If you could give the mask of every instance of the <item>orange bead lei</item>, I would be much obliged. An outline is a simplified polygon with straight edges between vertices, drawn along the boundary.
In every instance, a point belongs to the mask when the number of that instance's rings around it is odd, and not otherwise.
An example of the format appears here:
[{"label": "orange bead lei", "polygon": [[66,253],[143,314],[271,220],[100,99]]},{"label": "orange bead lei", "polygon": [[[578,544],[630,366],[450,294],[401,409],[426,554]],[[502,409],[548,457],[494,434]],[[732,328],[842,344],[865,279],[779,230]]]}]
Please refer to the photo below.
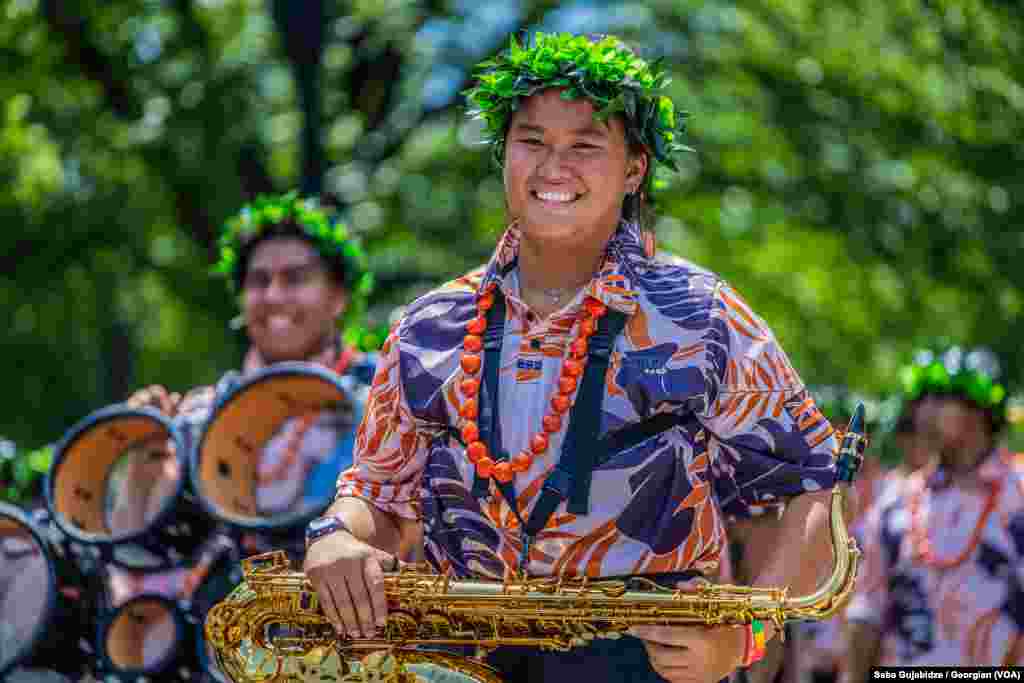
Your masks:
[{"label": "orange bead lei", "polygon": [[492,477],[502,483],[510,482],[515,474],[529,470],[535,458],[544,455],[549,448],[551,437],[562,429],[565,415],[572,407],[576,390],[586,365],[589,338],[596,332],[599,320],[607,313],[606,305],[592,297],[586,297],[577,318],[578,326],[576,339],[570,344],[568,353],[563,362],[555,393],[550,402],[550,412],[543,417],[541,430],[530,438],[528,448],[506,461],[495,461],[484,442],[480,440],[478,397],[481,385],[479,374],[482,366],[483,335],[487,328],[487,313],[494,304],[494,284],[477,298],[477,315],[467,323],[461,365],[465,377],[460,384],[461,392],[466,398],[459,412],[465,420],[461,433],[468,457],[479,476],[485,479]]},{"label": "orange bead lei", "polygon": [[957,567],[969,559],[980,542],[986,524],[990,516],[995,510],[1002,487],[998,481],[989,484],[990,491],[967,545],[960,554],[947,558],[938,558],[933,552],[921,504],[925,489],[923,482],[928,478],[927,473],[908,498],[908,509],[910,520],[908,534],[915,560],[920,563],[939,570],[949,570]]}]

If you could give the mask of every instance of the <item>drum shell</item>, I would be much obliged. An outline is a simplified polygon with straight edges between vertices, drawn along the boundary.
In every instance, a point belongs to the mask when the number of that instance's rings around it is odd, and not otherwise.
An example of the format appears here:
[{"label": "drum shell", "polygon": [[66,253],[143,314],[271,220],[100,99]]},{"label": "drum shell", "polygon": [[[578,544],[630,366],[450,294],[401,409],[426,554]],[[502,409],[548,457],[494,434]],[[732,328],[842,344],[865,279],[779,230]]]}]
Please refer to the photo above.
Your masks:
[{"label": "drum shell", "polygon": [[85,572],[63,542],[55,541],[48,532],[46,519],[34,520],[18,508],[0,503],[0,519],[8,518],[25,527],[39,548],[46,562],[48,589],[43,602],[41,615],[29,639],[19,648],[20,652],[6,663],[0,662],[0,680],[12,670],[20,668],[47,669],[75,678],[92,671],[95,656],[91,640],[104,600],[103,584],[101,574]]},{"label": "drum shell", "polygon": [[[107,610],[100,620],[95,630],[98,677],[133,682],[141,678],[163,681],[193,681],[200,670],[195,646],[197,627],[190,613],[173,600],[164,596],[144,593],[131,598],[115,609]],[[175,639],[173,644],[161,658],[149,665],[130,666],[116,661],[119,657],[143,655],[143,645],[139,642],[111,646],[110,638],[121,635],[123,640],[126,625],[130,630],[131,611],[141,609],[153,613],[164,613],[170,617]]]},{"label": "drum shell", "polygon": [[[63,533],[76,544],[96,547],[106,561],[132,571],[159,571],[180,566],[212,530],[215,524],[189,489],[187,445],[183,435],[170,419],[155,410],[114,405],[92,413],[71,428],[56,448],[46,483],[47,506],[54,521]],[[174,456],[179,474],[175,487],[154,517],[136,529],[120,534],[110,531],[104,508],[110,475],[123,448],[136,438],[168,438],[175,447]]]}]

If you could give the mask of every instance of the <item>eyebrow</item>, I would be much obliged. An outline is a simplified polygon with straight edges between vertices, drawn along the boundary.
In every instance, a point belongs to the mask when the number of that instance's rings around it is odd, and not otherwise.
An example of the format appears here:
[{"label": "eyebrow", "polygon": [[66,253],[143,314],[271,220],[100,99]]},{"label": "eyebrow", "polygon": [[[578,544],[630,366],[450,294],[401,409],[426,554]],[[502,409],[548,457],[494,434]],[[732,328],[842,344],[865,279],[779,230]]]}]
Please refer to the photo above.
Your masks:
[{"label": "eyebrow", "polygon": [[319,265],[314,261],[303,262],[305,263],[289,264],[275,270],[276,269],[254,265],[249,268],[247,272],[261,274],[266,274],[274,272],[289,273],[301,272],[308,270],[315,270]]},{"label": "eyebrow", "polygon": [[[607,137],[606,130],[592,123],[586,126],[571,130],[572,133],[578,135],[586,135],[602,137]],[[511,130],[519,132],[530,132],[542,134],[547,130],[543,127],[535,124],[525,123],[518,123],[513,125]]]}]

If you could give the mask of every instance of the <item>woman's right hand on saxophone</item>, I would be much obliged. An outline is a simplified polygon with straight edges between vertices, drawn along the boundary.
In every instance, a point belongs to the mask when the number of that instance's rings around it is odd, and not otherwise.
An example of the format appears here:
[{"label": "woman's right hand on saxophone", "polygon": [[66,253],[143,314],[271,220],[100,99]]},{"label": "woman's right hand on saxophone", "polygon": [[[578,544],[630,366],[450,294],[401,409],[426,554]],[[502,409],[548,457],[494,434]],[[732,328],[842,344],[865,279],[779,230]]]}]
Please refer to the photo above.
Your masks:
[{"label": "woman's right hand on saxophone", "polygon": [[303,570],[317,592],[324,613],[339,634],[355,639],[372,638],[378,629],[385,625],[388,612],[384,588],[384,571],[396,571],[400,564],[397,556],[374,547],[356,537],[340,517],[329,514],[312,522],[307,533],[307,550]]}]

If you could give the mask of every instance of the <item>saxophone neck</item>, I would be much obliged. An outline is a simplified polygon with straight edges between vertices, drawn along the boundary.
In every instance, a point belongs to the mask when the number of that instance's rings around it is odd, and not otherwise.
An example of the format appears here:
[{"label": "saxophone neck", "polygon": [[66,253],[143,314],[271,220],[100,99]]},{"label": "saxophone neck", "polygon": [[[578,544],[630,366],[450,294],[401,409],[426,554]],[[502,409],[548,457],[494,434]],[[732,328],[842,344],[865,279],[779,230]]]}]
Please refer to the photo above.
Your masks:
[{"label": "saxophone neck", "polygon": [[833,556],[832,572],[825,582],[812,594],[786,600],[791,609],[822,609],[834,611],[841,597],[849,593],[856,574],[856,562],[859,552],[854,541],[849,536],[846,517],[846,506],[851,487],[862,465],[867,441],[864,435],[865,413],[863,404],[859,404],[843,436],[836,460],[837,480],[831,495],[829,507],[829,524]]}]

